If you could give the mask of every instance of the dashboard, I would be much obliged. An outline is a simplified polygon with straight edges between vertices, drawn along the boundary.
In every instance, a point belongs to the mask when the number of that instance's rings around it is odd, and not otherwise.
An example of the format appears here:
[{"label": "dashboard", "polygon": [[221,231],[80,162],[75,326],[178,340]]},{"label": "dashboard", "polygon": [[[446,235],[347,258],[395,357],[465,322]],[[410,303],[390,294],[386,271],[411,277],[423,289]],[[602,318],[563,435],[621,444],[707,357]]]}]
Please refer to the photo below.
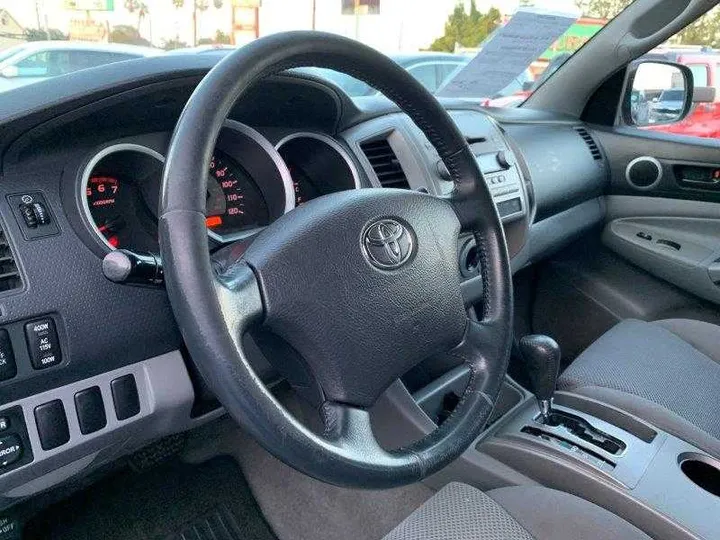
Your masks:
[{"label": "dashboard", "polygon": [[[186,353],[163,288],[115,284],[103,276],[103,259],[118,249],[158,254],[157,216],[164,162],[174,126],[191,92],[217,59],[204,55],[170,56],[127,62],[124,70],[100,67],[6,93],[0,108],[2,166],[0,193],[0,414],[12,427],[0,436],[20,449],[14,461],[0,460],[0,509],[71,476],[94,469],[157,438],[193,427],[223,414],[195,373],[192,359]],[[376,187],[420,190],[431,196],[445,196],[454,187],[435,150],[420,131],[392,104],[380,96],[352,100],[331,84],[300,74],[283,74],[259,83],[232,111],[219,136],[206,173],[206,219],[209,251],[215,256],[245,247],[264,227],[296,207],[335,191]],[[603,150],[588,148],[588,129],[575,119],[508,110],[497,114],[460,101],[445,104],[475,155],[502,218],[514,269],[529,265],[604,219],[599,197],[609,179]],[[468,305],[481,296],[482,282],[472,235],[458,237],[458,271]],[[278,380],[279,371],[256,346],[255,371],[267,382]],[[61,433],[43,433],[44,424],[66,426]],[[85,415],[94,405],[94,423],[89,426]]]}]

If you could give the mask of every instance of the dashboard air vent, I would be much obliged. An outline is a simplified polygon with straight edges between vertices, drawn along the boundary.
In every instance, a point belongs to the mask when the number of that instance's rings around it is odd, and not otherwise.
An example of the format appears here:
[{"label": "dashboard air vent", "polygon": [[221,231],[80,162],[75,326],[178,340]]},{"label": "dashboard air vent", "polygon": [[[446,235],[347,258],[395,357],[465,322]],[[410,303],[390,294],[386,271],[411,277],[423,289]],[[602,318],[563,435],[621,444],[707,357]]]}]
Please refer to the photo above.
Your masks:
[{"label": "dashboard air vent", "polygon": [[389,142],[386,138],[385,139],[362,143],[361,148],[371,165],[382,187],[405,189],[410,189],[409,183],[400,163]]},{"label": "dashboard air vent", "polygon": [[588,131],[584,128],[580,127],[576,127],[575,129],[585,142],[589,149],[592,156],[594,160],[602,160],[602,155],[597,144],[592,137]]},{"label": "dashboard air vent", "polygon": [[8,240],[4,231],[0,227],[0,292],[21,288],[22,284],[20,274]]}]

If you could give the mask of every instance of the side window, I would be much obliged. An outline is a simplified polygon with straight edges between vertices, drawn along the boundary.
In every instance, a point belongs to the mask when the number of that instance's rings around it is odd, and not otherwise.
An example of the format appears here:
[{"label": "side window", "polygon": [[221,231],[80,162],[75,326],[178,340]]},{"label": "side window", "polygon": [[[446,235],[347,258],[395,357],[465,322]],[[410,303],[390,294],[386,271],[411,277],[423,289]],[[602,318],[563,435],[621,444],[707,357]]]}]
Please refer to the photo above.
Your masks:
[{"label": "side window", "polygon": [[133,55],[98,51],[71,51],[70,56],[70,70],[75,71],[95,67],[108,64],[135,58],[137,57]]},{"label": "side window", "polygon": [[708,73],[710,65],[709,63],[703,63],[701,64],[687,64],[691,71],[693,75],[694,82],[694,86],[699,87],[704,87],[709,86],[708,81]]},{"label": "side window", "polygon": [[16,65],[19,77],[44,77],[48,76],[48,52],[44,51],[29,56],[18,62]]},{"label": "side window", "polygon": [[439,82],[438,87],[445,83],[447,79],[453,75],[459,70],[461,66],[466,65],[459,63],[448,62],[444,63],[438,64],[438,80]]},{"label": "side window", "polygon": [[436,91],[439,86],[439,83],[436,71],[436,65],[428,63],[429,64],[423,64],[409,68],[408,72],[414,76],[425,88],[432,92]]}]

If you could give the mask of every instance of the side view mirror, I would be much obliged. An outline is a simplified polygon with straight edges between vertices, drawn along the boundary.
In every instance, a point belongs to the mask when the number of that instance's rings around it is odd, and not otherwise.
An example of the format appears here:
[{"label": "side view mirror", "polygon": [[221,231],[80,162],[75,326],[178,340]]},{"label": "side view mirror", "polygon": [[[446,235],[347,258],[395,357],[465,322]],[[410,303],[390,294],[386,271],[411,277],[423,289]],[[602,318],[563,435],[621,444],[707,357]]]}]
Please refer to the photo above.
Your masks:
[{"label": "side view mirror", "polygon": [[6,66],[0,70],[0,76],[7,78],[13,78],[18,76],[19,72],[17,66]]},{"label": "side view mirror", "polygon": [[[624,96],[621,111],[622,120],[625,124],[640,127],[654,125],[672,124],[683,120],[690,112],[695,101],[694,92],[693,75],[687,66],[663,60],[639,60],[630,64],[627,70]],[[702,90],[697,97],[706,102],[714,88]],[[632,95],[645,95],[650,101],[633,100]]]}]

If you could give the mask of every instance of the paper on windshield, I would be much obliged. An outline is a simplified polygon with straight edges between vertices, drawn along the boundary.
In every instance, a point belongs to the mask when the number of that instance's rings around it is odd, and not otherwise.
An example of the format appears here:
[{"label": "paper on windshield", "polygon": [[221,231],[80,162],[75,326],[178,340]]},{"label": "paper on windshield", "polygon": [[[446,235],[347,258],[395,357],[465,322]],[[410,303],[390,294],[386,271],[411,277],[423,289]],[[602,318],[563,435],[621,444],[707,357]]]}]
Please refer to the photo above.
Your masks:
[{"label": "paper on windshield", "polygon": [[578,18],[579,14],[555,12],[532,8],[524,8],[517,10],[508,23],[493,34],[475,57],[435,94],[448,97],[493,97],[525,71],[531,63],[541,56]]}]

